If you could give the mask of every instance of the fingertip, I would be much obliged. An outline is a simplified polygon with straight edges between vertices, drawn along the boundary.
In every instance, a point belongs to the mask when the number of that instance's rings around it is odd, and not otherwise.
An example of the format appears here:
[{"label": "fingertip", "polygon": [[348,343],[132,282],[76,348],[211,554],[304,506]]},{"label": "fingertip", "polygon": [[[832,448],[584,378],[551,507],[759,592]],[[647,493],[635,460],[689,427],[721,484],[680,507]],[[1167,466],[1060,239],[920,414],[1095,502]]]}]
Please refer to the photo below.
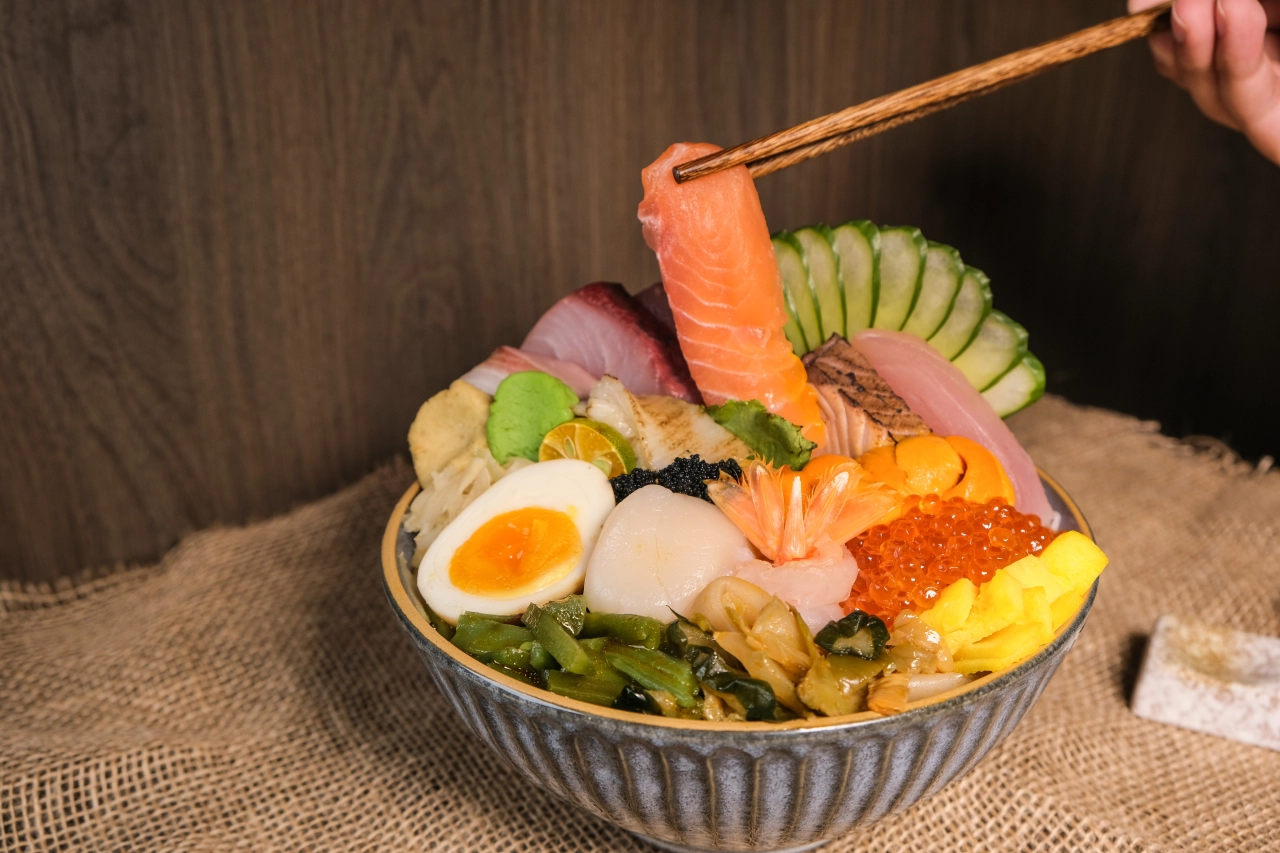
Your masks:
[{"label": "fingertip", "polygon": [[1202,73],[1212,69],[1216,36],[1214,0],[1176,0],[1171,13],[1171,30],[1176,45],[1175,58],[1180,69],[1192,73]]},{"label": "fingertip", "polygon": [[1176,4],[1171,8],[1170,17],[1170,27],[1172,40],[1178,44],[1182,44],[1186,42],[1187,32],[1186,25],[1178,13],[1177,5]]},{"label": "fingertip", "polygon": [[1264,47],[1267,28],[1267,14],[1258,0],[1215,0],[1215,17],[1219,41],[1215,54],[1215,62],[1220,72],[1228,76],[1246,76],[1254,74],[1265,59]]}]

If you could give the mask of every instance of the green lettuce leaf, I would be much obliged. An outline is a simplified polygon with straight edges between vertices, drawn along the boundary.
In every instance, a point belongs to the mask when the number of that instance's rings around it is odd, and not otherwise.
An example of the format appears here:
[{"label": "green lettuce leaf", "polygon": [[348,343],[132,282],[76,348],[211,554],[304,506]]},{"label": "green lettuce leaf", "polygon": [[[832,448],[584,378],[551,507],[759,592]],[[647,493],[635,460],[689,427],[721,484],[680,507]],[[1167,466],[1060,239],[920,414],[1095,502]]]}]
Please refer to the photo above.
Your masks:
[{"label": "green lettuce leaf", "polygon": [[786,465],[798,471],[807,464],[816,445],[801,435],[800,428],[780,416],[770,413],[758,400],[744,401],[730,400],[719,406],[706,406],[707,413],[717,422],[744,442],[761,458],[775,466]]}]

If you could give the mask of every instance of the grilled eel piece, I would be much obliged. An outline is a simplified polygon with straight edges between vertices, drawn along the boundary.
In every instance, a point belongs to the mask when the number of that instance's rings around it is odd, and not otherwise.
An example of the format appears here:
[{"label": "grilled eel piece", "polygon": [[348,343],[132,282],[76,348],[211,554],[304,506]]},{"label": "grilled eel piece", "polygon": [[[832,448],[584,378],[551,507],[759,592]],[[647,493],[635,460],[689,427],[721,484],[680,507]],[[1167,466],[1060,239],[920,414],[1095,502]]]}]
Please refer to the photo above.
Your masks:
[{"label": "grilled eel piece", "polygon": [[827,342],[803,357],[809,381],[818,392],[819,406],[827,428],[827,440],[820,452],[856,457],[876,447],[892,444],[912,436],[930,434],[931,430],[907,405],[876,372],[865,358],[843,337],[834,334]]}]

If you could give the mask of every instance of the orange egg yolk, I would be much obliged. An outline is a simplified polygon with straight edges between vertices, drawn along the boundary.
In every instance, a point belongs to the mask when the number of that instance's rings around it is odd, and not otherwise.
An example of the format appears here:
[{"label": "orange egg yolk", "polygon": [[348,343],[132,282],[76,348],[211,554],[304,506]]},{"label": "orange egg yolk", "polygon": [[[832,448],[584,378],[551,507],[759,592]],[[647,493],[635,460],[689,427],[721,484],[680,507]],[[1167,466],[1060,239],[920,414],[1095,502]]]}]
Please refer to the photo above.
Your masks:
[{"label": "orange egg yolk", "polygon": [[529,594],[561,580],[572,571],[583,553],[583,545],[576,525],[569,515],[560,511],[534,507],[528,507],[498,515],[483,524],[455,552],[450,562],[449,577],[455,587],[465,593],[492,598],[509,598]]}]

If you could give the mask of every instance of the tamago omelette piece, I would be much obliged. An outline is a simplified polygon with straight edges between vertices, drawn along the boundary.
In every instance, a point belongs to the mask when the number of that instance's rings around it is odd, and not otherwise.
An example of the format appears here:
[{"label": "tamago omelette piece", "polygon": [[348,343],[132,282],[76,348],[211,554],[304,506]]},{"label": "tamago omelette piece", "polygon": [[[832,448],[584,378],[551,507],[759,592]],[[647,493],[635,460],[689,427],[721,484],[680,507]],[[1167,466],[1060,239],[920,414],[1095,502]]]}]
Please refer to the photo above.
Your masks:
[{"label": "tamago omelette piece", "polygon": [[645,194],[638,211],[646,242],[657,256],[681,347],[692,376],[707,403],[719,404],[729,400],[759,400],[767,410],[797,424],[806,438],[822,446],[826,434],[814,388],[808,384],[805,368],[783,333],[786,317],[783,292],[769,232],[754,184],[746,167],[736,167],[678,185],[672,175],[673,166],[721,150],[708,143],[675,143],[641,173]]}]

